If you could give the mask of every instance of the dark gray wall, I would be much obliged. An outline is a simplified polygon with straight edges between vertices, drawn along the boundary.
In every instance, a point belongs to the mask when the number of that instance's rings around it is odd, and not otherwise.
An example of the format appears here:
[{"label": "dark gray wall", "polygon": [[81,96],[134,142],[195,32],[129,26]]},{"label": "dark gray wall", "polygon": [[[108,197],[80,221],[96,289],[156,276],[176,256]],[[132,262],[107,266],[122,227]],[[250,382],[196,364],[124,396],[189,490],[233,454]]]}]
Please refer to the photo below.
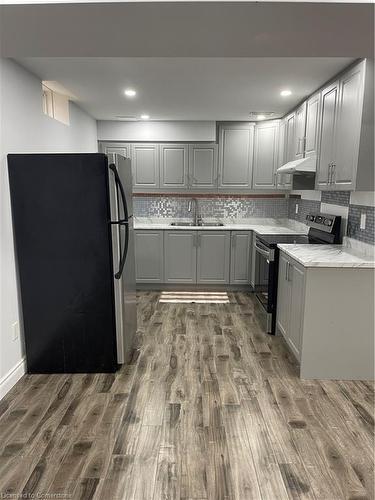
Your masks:
[{"label": "dark gray wall", "polygon": [[374,49],[374,6],[370,4],[339,3],[205,2],[152,2],[136,3],[120,3],[12,5],[0,7],[0,46],[2,55],[7,57],[46,56],[138,56],[255,57],[311,57],[315,56],[372,57]]}]

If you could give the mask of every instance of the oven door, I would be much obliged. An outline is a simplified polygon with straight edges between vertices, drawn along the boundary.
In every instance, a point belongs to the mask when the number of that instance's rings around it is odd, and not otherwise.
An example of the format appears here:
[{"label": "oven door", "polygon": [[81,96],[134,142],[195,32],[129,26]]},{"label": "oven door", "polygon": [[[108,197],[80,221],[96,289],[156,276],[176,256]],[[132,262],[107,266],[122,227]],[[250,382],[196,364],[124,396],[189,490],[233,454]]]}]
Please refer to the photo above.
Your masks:
[{"label": "oven door", "polygon": [[255,270],[257,278],[257,283],[255,288],[256,294],[260,307],[258,309],[263,327],[266,329],[267,333],[275,333],[276,304],[277,278],[277,268],[275,260],[275,250],[263,244],[256,236],[254,244],[255,258],[256,263]]}]

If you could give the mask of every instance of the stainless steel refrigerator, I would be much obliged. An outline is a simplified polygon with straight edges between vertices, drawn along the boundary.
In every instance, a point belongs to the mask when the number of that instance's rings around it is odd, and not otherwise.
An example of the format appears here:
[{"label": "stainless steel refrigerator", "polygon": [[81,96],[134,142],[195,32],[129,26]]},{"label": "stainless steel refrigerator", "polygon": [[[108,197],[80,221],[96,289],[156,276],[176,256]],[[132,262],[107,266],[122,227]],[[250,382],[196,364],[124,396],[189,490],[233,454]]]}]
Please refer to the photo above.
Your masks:
[{"label": "stainless steel refrigerator", "polygon": [[27,370],[32,373],[112,372],[129,358],[136,329],[135,263],[133,229],[131,161],[118,155],[110,157],[99,154],[8,154],[8,164],[20,306],[25,342]]}]

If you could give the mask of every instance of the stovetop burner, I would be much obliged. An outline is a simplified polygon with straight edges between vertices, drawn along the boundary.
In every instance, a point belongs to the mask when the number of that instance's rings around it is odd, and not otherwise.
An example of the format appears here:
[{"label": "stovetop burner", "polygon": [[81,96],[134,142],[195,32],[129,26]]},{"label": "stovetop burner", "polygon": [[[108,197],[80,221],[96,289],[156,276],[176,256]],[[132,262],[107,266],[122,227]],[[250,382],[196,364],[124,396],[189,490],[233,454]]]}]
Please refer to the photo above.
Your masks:
[{"label": "stovetop burner", "polygon": [[309,234],[273,234],[257,235],[256,238],[265,245],[270,248],[276,248],[278,244],[325,244],[340,243],[340,229],[341,217],[332,215],[317,213],[319,214],[308,214],[306,217],[306,223],[309,228]]}]

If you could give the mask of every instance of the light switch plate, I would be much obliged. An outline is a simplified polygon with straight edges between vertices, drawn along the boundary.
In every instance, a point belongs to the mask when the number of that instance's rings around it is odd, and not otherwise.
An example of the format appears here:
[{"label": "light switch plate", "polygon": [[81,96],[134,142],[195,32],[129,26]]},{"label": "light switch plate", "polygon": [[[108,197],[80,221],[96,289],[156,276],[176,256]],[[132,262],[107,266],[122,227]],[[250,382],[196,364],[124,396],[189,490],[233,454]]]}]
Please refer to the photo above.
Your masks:
[{"label": "light switch plate", "polygon": [[360,229],[363,230],[366,228],[366,213],[361,213],[360,222]]}]

